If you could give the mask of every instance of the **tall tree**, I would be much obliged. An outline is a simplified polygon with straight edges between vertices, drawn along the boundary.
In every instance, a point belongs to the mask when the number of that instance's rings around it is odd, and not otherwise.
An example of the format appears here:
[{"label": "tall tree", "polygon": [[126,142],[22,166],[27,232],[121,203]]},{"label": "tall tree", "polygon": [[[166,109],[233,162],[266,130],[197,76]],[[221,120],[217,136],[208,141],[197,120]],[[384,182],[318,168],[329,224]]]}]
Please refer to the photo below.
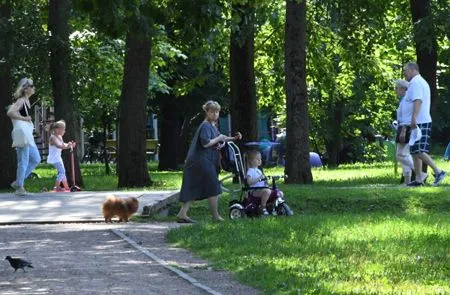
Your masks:
[{"label": "tall tree", "polygon": [[254,141],[258,139],[257,118],[257,112],[256,89],[254,69],[254,33],[255,9],[250,1],[240,5],[239,1],[235,1],[232,6],[232,25],[230,41],[230,74],[231,108],[231,126],[233,131],[240,131],[246,141]]},{"label": "tall tree", "polygon": [[14,155],[14,151],[11,147],[10,133],[12,128],[11,122],[5,114],[6,110],[3,108],[11,104],[12,91],[11,78],[11,57],[12,39],[13,41],[11,22],[10,20],[12,7],[11,6],[11,1],[1,1],[0,4],[0,105],[2,106],[0,120],[0,138],[2,138],[0,145],[1,162],[0,163],[0,188],[8,188],[10,183],[15,179],[15,170],[16,158]]},{"label": "tall tree", "polygon": [[151,54],[151,40],[155,19],[164,18],[167,3],[146,0],[142,1],[125,1],[119,0],[101,1],[76,0],[75,4],[78,9],[88,12],[93,23],[101,32],[115,38],[126,35],[124,71],[119,107],[119,144],[117,168],[119,180],[118,187],[140,187],[150,185],[151,181],[147,166],[146,153],[146,138],[147,106],[149,87],[149,70]]},{"label": "tall tree", "polygon": [[428,83],[430,87],[431,95],[431,109],[434,114],[435,108],[435,101],[437,97],[437,60],[438,56],[437,51],[438,46],[437,45],[436,36],[433,17],[431,9],[431,0],[410,0],[410,4],[412,20],[414,27],[414,36],[417,60],[421,74]]},{"label": "tall tree", "polygon": [[[69,20],[71,13],[71,0],[49,0],[49,32],[50,38],[49,42],[50,50],[50,72],[51,78],[56,120],[64,119],[66,122],[66,130],[65,139],[80,142],[80,129],[79,120],[76,116],[72,92],[69,67],[70,47],[69,37],[70,33]],[[75,160],[75,177],[78,185],[82,186],[83,182],[78,160]],[[72,171],[71,162],[69,153],[63,153],[63,160],[67,171]],[[73,183],[72,174],[67,172],[68,183]],[[76,153],[74,153],[75,159],[77,159]]]},{"label": "tall tree", "polygon": [[285,76],[287,124],[286,129],[286,160],[285,173],[289,176],[286,181],[289,183],[301,183],[308,184],[313,182],[309,159],[309,134],[308,105],[306,75],[306,8],[307,10],[306,0],[287,0],[286,7],[285,40]]},{"label": "tall tree", "polygon": [[151,181],[147,166],[146,153],[146,131],[147,105],[147,94],[149,83],[149,69],[151,54],[151,38],[143,28],[136,24],[129,27],[126,39],[126,44],[124,74],[122,88],[122,92],[119,105],[119,118],[120,122],[119,131],[119,158],[118,165],[119,187],[140,187],[149,185]]}]

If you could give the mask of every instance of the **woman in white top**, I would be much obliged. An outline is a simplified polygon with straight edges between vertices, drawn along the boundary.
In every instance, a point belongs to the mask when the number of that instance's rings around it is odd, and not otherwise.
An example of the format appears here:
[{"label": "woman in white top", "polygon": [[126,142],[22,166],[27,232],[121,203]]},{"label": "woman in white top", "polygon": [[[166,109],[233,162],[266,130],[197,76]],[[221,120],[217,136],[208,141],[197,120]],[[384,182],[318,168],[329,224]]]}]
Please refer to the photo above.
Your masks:
[{"label": "woman in white top", "polygon": [[[47,159],[47,163],[52,164],[57,170],[57,175],[55,184],[54,191],[60,191],[69,192],[70,190],[67,180],[64,166],[63,161],[61,155],[63,149],[71,149],[75,147],[75,142],[71,142],[65,143],[63,139],[65,132],[66,125],[64,120],[60,120],[52,124],[50,129],[51,135],[49,141],[49,151]],[[63,188],[61,188],[61,183],[63,184]]]},{"label": "woman in white top", "polygon": [[13,95],[15,102],[8,108],[7,115],[11,120],[13,124],[12,138],[13,142],[12,147],[16,149],[17,161],[17,165],[16,180],[11,183],[11,187],[15,189],[15,194],[18,195],[23,196],[28,194],[24,187],[24,182],[40,162],[41,158],[33,137],[33,125],[31,115],[31,106],[29,98],[36,92],[32,80],[27,78],[22,78],[19,82],[16,90]]},{"label": "woman in white top", "polygon": [[397,110],[397,119],[398,123],[396,141],[397,144],[396,149],[396,156],[397,160],[401,163],[403,172],[404,182],[405,187],[411,181],[411,177],[413,169],[414,169],[413,160],[409,150],[409,143],[408,145],[409,137],[411,132],[410,127],[411,121],[411,117],[413,110],[413,106],[412,101],[408,101],[408,97],[406,93],[408,86],[408,82],[404,80],[395,80],[395,89],[396,93],[400,100],[398,109]]}]

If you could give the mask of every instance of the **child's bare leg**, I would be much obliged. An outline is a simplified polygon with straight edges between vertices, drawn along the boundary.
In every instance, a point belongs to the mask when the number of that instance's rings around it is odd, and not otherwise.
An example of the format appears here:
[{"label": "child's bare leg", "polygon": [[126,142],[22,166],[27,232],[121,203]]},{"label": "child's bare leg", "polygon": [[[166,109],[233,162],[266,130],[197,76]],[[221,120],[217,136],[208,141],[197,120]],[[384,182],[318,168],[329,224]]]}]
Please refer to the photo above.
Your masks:
[{"label": "child's bare leg", "polygon": [[271,190],[269,189],[263,189],[262,191],[261,200],[261,204],[262,208],[266,208],[266,206],[271,194]]},{"label": "child's bare leg", "polygon": [[62,183],[64,187],[65,190],[71,189],[69,187],[69,183],[68,185],[67,180],[63,180]]}]

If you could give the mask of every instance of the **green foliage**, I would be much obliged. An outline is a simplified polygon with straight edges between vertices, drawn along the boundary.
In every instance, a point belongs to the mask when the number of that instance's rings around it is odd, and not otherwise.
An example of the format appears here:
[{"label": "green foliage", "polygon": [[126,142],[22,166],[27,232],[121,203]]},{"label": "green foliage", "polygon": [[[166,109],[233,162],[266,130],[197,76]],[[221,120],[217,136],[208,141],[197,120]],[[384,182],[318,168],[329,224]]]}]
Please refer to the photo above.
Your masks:
[{"label": "green foliage", "polygon": [[36,93],[33,99],[43,99],[48,100],[51,96],[51,83],[49,73],[49,58],[47,45],[48,39],[48,35],[46,29],[47,9],[48,1],[38,1],[24,0],[22,1],[13,1],[11,22],[12,30],[10,33],[10,37],[13,41],[12,57],[11,61],[13,72],[13,77],[14,87],[21,78],[26,77],[33,79],[36,86]]},{"label": "green foliage", "polygon": [[77,108],[84,120],[84,125],[87,130],[91,130],[100,129],[106,126],[111,127],[113,122],[117,120],[117,111],[119,102],[123,71],[123,62],[124,42],[119,39],[110,39],[94,31],[90,31],[86,28],[79,31],[75,31],[71,36],[72,60],[71,64],[72,80],[75,97],[77,98]]}]

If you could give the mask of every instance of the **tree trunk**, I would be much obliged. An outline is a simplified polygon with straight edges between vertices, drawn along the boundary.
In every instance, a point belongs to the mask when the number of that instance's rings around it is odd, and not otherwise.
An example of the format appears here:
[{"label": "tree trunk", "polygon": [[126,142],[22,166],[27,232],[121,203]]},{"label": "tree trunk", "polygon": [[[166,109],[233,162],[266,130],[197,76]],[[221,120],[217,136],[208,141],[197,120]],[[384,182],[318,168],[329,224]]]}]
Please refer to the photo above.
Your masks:
[{"label": "tree trunk", "polygon": [[230,78],[231,100],[231,109],[230,107],[232,133],[239,131],[243,134],[244,141],[254,141],[258,139],[257,118],[256,90],[254,70],[254,10],[245,6],[233,5],[233,12],[240,15],[241,21],[239,24],[239,31],[232,30],[230,41]]},{"label": "tree trunk", "polygon": [[204,113],[203,111],[193,115],[185,115],[183,121],[180,132],[179,153],[178,159],[178,163],[180,164],[184,164],[188,151],[190,143],[191,130],[194,123],[201,115],[202,117]]},{"label": "tree trunk", "polygon": [[[0,22],[2,29],[0,32],[0,105],[4,107],[12,103],[12,94],[11,67],[10,60],[11,56],[12,40],[14,40],[11,29],[10,16],[11,18],[11,5],[10,1],[2,1],[0,4]],[[12,125],[10,119],[5,114],[6,110],[2,108],[2,114],[0,117],[0,138],[2,138],[0,145],[0,154],[2,155],[0,158],[0,189],[9,188],[10,183],[16,178],[16,158],[14,149],[10,147],[12,143],[11,137]]]},{"label": "tree trunk", "polygon": [[344,109],[345,105],[343,101],[339,99],[333,103],[331,107],[327,112],[329,120],[325,120],[327,126],[325,126],[329,132],[325,143],[327,151],[328,156],[328,160],[327,165],[330,167],[337,167],[340,163],[340,153],[342,149],[343,145],[343,141],[341,133],[342,129],[342,124],[344,120]]},{"label": "tree trunk", "polygon": [[158,170],[162,171],[167,170],[176,170],[178,165],[178,158],[180,142],[180,115],[175,101],[176,97],[165,95],[162,100],[161,113],[159,122],[161,130],[159,161]]},{"label": "tree trunk", "polygon": [[[50,72],[52,83],[52,89],[55,111],[55,121],[63,119],[66,123],[66,132],[64,136],[65,141],[75,140],[77,142],[81,142],[80,137],[80,125],[76,116],[72,94],[69,66],[70,50],[69,36],[70,32],[69,21],[71,10],[71,0],[49,0],[49,30],[51,34],[49,42],[50,48]],[[74,182],[72,174],[71,157],[69,152],[63,152],[62,155],[69,184],[73,184]],[[83,180],[81,174],[77,153],[73,153],[75,158],[75,178],[77,186],[83,186]]]},{"label": "tree trunk", "polygon": [[431,10],[430,0],[410,0],[411,11],[414,28],[414,34],[417,62],[420,69],[420,73],[429,84],[431,93],[431,110],[432,116],[435,112],[435,108],[437,95],[437,44],[433,18]]},{"label": "tree trunk", "polygon": [[151,52],[151,44],[150,37],[139,34],[139,30],[130,29],[127,34],[123,83],[119,109],[120,113],[119,144],[118,163],[119,187],[141,187],[151,185],[151,181],[147,166],[146,151],[146,129],[147,107],[147,97],[149,73],[149,67]]},{"label": "tree trunk", "polygon": [[[410,0],[412,19],[414,30],[414,34],[417,62],[420,69],[420,73],[430,86],[431,102],[431,111],[432,118],[436,112],[437,84],[437,45],[436,36],[434,28],[434,22],[431,11],[430,0]],[[422,168],[423,172],[427,172],[427,165],[425,163]]]},{"label": "tree trunk", "polygon": [[294,0],[288,0],[286,4],[285,47],[285,76],[287,121],[286,144],[286,159],[285,172],[288,176],[286,183],[297,183],[310,184],[313,180],[310,166],[308,108],[306,77],[306,1],[298,2]]}]

